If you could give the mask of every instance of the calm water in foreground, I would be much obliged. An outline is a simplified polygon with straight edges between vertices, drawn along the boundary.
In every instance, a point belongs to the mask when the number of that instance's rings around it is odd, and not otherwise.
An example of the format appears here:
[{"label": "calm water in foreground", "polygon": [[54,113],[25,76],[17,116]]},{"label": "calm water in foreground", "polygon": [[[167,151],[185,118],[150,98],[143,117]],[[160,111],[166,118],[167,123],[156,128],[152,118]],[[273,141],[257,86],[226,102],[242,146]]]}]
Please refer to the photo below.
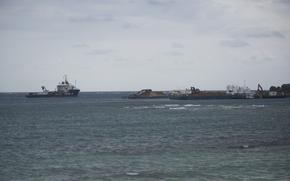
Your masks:
[{"label": "calm water in foreground", "polygon": [[229,180],[290,180],[290,99],[252,100],[200,100],[196,101],[160,100],[129,100],[120,98],[127,93],[82,93],[78,98],[25,98],[23,94],[0,94],[0,180],[49,180],[53,181],[68,180]]}]

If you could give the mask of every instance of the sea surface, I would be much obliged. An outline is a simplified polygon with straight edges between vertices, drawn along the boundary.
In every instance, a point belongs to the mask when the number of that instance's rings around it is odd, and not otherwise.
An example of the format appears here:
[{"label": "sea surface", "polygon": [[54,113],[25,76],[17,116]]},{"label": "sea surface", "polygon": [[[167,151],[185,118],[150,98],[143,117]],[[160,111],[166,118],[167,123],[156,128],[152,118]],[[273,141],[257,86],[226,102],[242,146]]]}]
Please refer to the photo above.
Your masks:
[{"label": "sea surface", "polygon": [[132,180],[247,180],[290,180],[290,99],[224,100],[169,100],[165,99],[153,100],[130,100],[121,98],[129,94],[125,92],[94,92],[90,93],[81,93],[79,97],[55,98],[25,98],[23,94],[0,94],[0,181],[26,181],[30,180],[59,181]]}]

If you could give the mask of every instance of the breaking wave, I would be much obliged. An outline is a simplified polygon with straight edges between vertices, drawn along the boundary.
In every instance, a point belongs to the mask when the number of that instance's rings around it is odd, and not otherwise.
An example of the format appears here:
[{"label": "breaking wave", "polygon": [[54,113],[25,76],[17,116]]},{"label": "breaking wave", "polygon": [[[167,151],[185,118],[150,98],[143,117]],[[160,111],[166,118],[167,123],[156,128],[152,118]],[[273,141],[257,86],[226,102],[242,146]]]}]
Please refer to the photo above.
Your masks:
[{"label": "breaking wave", "polygon": [[202,105],[198,104],[186,104],[183,106],[188,107],[200,107]]},{"label": "breaking wave", "polygon": [[264,105],[254,105],[256,104],[252,105],[252,107],[263,108],[266,106]]},{"label": "breaking wave", "polygon": [[172,110],[183,110],[187,108],[185,107],[172,107],[168,109]]},{"label": "breaking wave", "polygon": [[191,104],[163,104],[157,105],[153,104],[155,105],[150,105],[132,106],[127,106],[123,108],[128,109],[160,109],[179,110],[186,109],[190,110],[209,109],[221,109],[225,110],[242,109],[256,109],[268,107],[266,105],[262,104],[244,105],[211,105]]},{"label": "breaking wave", "polygon": [[166,104],[163,106],[170,107],[177,107],[181,105],[177,104]]}]

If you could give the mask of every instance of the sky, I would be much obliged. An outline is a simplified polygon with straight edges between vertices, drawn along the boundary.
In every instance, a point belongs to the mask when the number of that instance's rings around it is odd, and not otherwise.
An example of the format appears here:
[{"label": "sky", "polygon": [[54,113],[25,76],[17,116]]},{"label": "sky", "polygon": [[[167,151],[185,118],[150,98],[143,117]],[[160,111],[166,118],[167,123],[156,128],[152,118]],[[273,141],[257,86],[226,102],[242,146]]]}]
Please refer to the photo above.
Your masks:
[{"label": "sky", "polygon": [[246,85],[255,90],[259,82],[266,90],[272,85],[279,86],[284,83],[290,83],[290,0],[81,0],[0,0],[0,92],[15,92],[40,91],[40,86],[45,85],[48,90],[53,90],[66,74],[73,84],[76,79],[77,87],[84,91],[135,91],[146,88],[150,88],[154,90],[169,90],[184,89],[193,86],[201,89],[224,90],[228,84]]}]

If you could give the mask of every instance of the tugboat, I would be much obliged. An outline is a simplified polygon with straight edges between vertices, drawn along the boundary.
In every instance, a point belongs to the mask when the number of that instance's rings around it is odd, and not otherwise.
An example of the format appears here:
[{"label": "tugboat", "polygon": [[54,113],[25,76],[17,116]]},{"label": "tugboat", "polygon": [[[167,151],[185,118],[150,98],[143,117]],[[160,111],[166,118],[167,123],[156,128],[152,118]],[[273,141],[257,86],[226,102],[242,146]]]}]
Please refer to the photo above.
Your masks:
[{"label": "tugboat", "polygon": [[42,90],[42,92],[30,92],[25,96],[28,98],[48,97],[67,97],[78,96],[80,89],[79,89],[75,87],[77,86],[73,85],[67,81],[67,77],[65,74],[65,80],[58,84],[56,90],[57,91],[50,91],[45,88],[45,86],[41,86]]}]

